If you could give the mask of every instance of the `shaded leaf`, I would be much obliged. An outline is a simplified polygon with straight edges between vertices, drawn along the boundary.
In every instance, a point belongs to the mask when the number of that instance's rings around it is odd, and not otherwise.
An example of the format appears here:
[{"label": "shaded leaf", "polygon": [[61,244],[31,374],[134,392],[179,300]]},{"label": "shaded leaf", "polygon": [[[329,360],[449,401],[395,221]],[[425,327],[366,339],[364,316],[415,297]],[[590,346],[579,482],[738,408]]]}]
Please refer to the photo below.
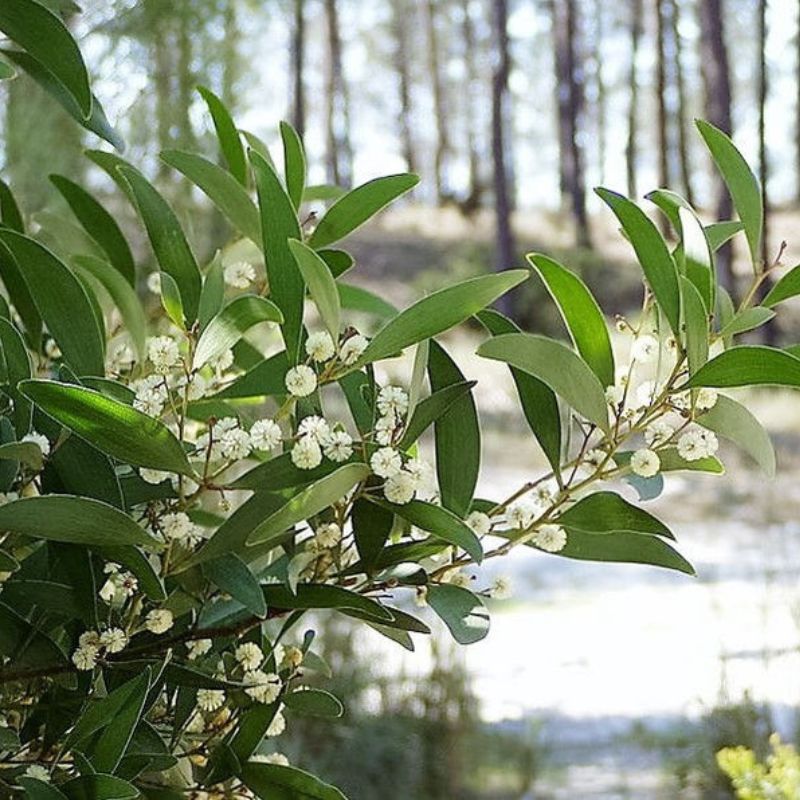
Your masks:
[{"label": "shaded leaf", "polygon": [[800,387],[800,359],[789,353],[778,349],[764,346],[747,345],[730,348],[707,362],[682,388],[709,387],[727,387],[761,385],[774,385]]},{"label": "shaded leaf", "polygon": [[466,645],[480,641],[488,635],[490,623],[489,616],[481,599],[467,589],[450,584],[436,584],[428,587],[427,600],[431,607],[447,626],[453,637],[459,644]]}]

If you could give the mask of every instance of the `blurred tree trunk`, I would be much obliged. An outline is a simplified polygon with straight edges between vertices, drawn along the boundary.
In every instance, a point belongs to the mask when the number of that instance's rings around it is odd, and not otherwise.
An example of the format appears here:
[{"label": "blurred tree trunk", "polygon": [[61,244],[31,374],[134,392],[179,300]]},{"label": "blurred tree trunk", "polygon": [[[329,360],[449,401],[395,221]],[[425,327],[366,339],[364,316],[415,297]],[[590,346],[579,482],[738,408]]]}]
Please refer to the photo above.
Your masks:
[{"label": "blurred tree trunk", "polygon": [[394,41],[393,60],[398,82],[399,108],[398,122],[399,126],[399,135],[403,157],[406,163],[406,167],[409,172],[417,172],[416,154],[412,126],[411,85],[408,27],[411,10],[408,0],[392,0],[392,19],[391,24]]},{"label": "blurred tree trunk", "polygon": [[449,196],[446,184],[445,169],[450,148],[444,94],[444,82],[440,66],[439,41],[437,26],[436,0],[426,0],[425,7],[426,11],[425,18],[427,32],[428,64],[432,88],[434,118],[436,133],[436,139],[434,157],[434,176],[437,201],[442,204]]},{"label": "blurred tree trunk", "polygon": [[768,190],[769,168],[766,147],[766,109],[768,90],[768,82],[766,56],[767,52],[767,25],[766,20],[767,0],[758,0],[758,11],[757,35],[758,43],[758,73],[757,77],[758,91],[758,153],[759,173],[764,217],[761,244],[761,257],[764,267],[768,266],[770,255],[769,236],[769,203]]},{"label": "blurred tree trunk", "polygon": [[[509,268],[513,265],[515,257],[515,245],[511,219],[511,207],[508,181],[507,154],[511,146],[506,140],[505,121],[507,117],[507,106],[509,102],[508,83],[510,68],[509,46],[507,29],[508,21],[508,9],[507,0],[493,0],[492,9],[492,24],[494,44],[494,70],[492,82],[492,139],[491,144],[493,167],[496,248],[495,255],[495,267],[497,271]],[[499,308],[505,313],[511,312],[509,295],[505,294],[498,302]]]},{"label": "blurred tree trunk", "polygon": [[306,119],[306,108],[304,74],[306,29],[305,14],[305,0],[293,0],[293,25],[291,35],[291,78],[292,94],[290,98],[290,114],[292,125],[302,139],[305,135]]},{"label": "blurred tree trunk", "polygon": [[[159,19],[153,29],[153,35],[151,45],[155,98],[155,116],[157,143],[159,151],[170,148],[172,144],[172,121],[173,113],[171,47],[165,20]],[[158,179],[168,181],[171,171],[170,167],[164,162],[159,159],[158,164]]]},{"label": "blurred tree trunk", "polygon": [[179,148],[189,150],[195,150],[195,138],[189,111],[193,98],[197,81],[192,65],[193,55],[192,37],[194,30],[195,13],[190,3],[182,6],[177,21],[177,87],[178,91],[177,104],[174,109],[175,113],[177,134],[176,139]]},{"label": "blurred tree trunk", "polygon": [[328,46],[328,67],[326,93],[327,161],[327,176],[329,182],[339,186],[348,187],[352,184],[352,151],[349,135],[349,107],[347,87],[344,78],[342,62],[342,48],[338,12],[337,0],[325,0],[325,10]]},{"label": "blurred tree trunk", "polygon": [[686,200],[693,206],[695,201],[695,196],[691,171],[690,148],[691,138],[689,134],[690,118],[688,112],[688,99],[683,64],[683,45],[680,33],[680,0],[670,0],[670,14],[674,52],[674,70],[678,107],[678,150],[681,179]]},{"label": "blurred tree trunk", "polygon": [[464,123],[466,131],[466,140],[468,159],[468,185],[467,196],[460,206],[468,214],[480,207],[483,191],[483,184],[480,166],[481,162],[476,124],[478,117],[475,101],[478,76],[476,60],[476,41],[475,26],[470,9],[470,0],[462,0],[462,39],[464,63],[466,78],[466,94],[464,100]]},{"label": "blurred tree trunk", "polygon": [[[657,115],[657,153],[658,173],[657,178],[658,186],[662,188],[673,188],[670,172],[670,143],[668,119],[668,114],[666,104],[667,86],[665,24],[666,0],[656,0],[655,4],[656,24],[656,73],[655,88]],[[662,232],[666,236],[670,229],[669,222],[665,215],[659,215],[658,219]]]},{"label": "blurred tree trunk", "polygon": [[[705,111],[707,120],[728,134],[732,135],[731,98],[731,88],[727,47],[725,42],[722,0],[699,0],[700,42],[702,71],[705,90]],[[720,281],[737,303],[739,298],[732,266],[732,249],[730,244],[721,247],[717,254],[716,265]],[[720,221],[730,219],[733,211],[731,198],[721,178],[716,178],[716,193],[715,218]]]},{"label": "blurred tree trunk", "polygon": [[627,193],[632,198],[637,197],[638,128],[638,74],[637,63],[642,29],[643,15],[642,0],[630,0],[630,24],[631,48],[628,81],[629,96],[627,141],[625,150],[626,160]]},{"label": "blurred tree trunk", "polygon": [[602,50],[605,33],[604,14],[604,0],[595,0],[593,9],[594,17],[594,25],[592,47],[592,55],[596,110],[597,146],[597,152],[599,182],[602,186],[605,182],[605,167],[607,152],[607,129],[606,86],[603,71],[604,60]]},{"label": "blurred tree trunk", "polygon": [[584,91],[584,69],[578,58],[576,0],[556,0],[551,4],[554,33],[556,77],[557,81],[560,158],[560,180],[562,196],[567,202],[573,217],[576,231],[576,244],[581,247],[589,247],[591,243],[586,206],[584,165],[582,148],[578,136],[585,104]]}]

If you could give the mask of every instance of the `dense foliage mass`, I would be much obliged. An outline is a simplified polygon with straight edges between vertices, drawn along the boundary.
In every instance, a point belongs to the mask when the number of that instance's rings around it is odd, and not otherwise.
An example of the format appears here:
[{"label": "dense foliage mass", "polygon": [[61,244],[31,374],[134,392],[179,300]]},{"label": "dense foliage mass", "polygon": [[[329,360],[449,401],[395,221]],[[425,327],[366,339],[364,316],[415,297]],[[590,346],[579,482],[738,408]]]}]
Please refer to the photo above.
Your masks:
[{"label": "dense foliage mass", "polygon": [[[295,714],[339,716],[342,704],[320,686],[328,667],[314,651],[311,612],[333,610],[411,649],[412,635],[431,632],[412,605],[429,606],[463,645],[485,638],[490,625],[484,598],[508,591],[504,580],[489,586],[464,569],[523,546],[559,557],[643,563],[693,573],[665,524],[618,492],[620,480],[631,485],[642,501],[655,497],[671,471],[724,472],[717,454],[719,435],[739,445],[770,475],[776,466],[770,441],[748,409],[717,389],[758,384],[800,385],[800,360],[793,350],[736,345],[736,337],[768,321],[776,304],[800,292],[800,273],[790,272],[765,295],[760,289],[770,269],[758,260],[762,213],[759,186],[729,138],[708,124],[698,127],[730,189],[740,219],[704,226],[680,196],[662,189],[650,195],[671,223],[677,244],[672,248],[637,204],[609,190],[597,190],[617,218],[643,269],[646,288],[640,318],[617,320],[625,354],[614,351],[605,318],[581,279],[543,254],[528,256],[529,268],[482,276],[438,291],[400,312],[378,297],[339,280],[354,264],[337,243],[417,182],[412,174],[379,178],[344,194],[331,187],[307,187],[302,143],[290,125],[281,125],[282,163],[278,168],[263,143],[241,135],[220,99],[203,90],[220,142],[225,167],[195,153],[169,151],[161,157],[205,192],[237,232],[231,244],[208,264],[199,263],[171,206],[139,170],[110,151],[89,151],[140,215],[159,268],[145,280],[116,221],[88,191],[61,176],[50,176],[88,237],[86,248],[63,240],[49,248],[28,228],[8,186],[0,185],[0,274],[8,297],[0,306],[3,391],[0,442],[0,790],[35,798],[172,798],[220,786],[231,796],[339,799],[342,793],[285,760],[279,738]],[[487,334],[478,355],[508,364],[526,422],[551,468],[503,498],[476,498],[482,433],[470,382],[436,337],[475,317]],[[561,312],[571,344],[528,333],[489,306],[533,274],[544,283]],[[736,309],[715,278],[713,253],[741,230],[753,259],[753,289]],[[0,27],[33,49],[17,27],[3,6]],[[435,466],[426,462],[418,442],[432,429]],[[136,291],[144,284],[161,301],[155,314]],[[72,73],[59,85],[62,99],[83,83]],[[75,112],[86,121],[93,107],[90,94]],[[407,368],[385,363],[413,349]],[[64,36],[52,16],[43,18],[52,36]],[[370,319],[359,331],[350,319]]]}]

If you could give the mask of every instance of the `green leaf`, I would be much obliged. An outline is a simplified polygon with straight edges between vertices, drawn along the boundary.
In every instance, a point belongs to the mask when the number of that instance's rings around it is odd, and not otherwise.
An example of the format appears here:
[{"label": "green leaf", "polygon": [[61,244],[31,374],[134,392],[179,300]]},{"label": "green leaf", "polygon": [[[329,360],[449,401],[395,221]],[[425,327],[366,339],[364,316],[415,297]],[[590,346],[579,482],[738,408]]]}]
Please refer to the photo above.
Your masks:
[{"label": "green leaf", "polygon": [[741,231],[745,229],[743,225],[739,220],[735,221],[722,221],[710,224],[705,227],[705,232],[709,245],[714,253]]},{"label": "green leaf", "polygon": [[680,280],[685,329],[685,337],[687,357],[690,374],[694,374],[708,360],[709,348],[709,318],[702,298],[694,283],[681,274]]},{"label": "green leaf", "polygon": [[16,0],[0,4],[0,29],[12,40],[23,48],[46,69],[59,84],[73,97],[81,112],[83,119],[89,119],[92,109],[92,98],[87,70],[77,44],[67,28],[58,16],[34,0]]},{"label": "green leaf", "polygon": [[113,153],[99,150],[88,149],[84,153],[90,160],[100,168],[105,171],[123,193],[135,209],[136,207],[136,199],[130,185],[119,169],[125,167],[133,170],[132,165],[122,158]]},{"label": "green leaf", "polygon": [[133,800],[140,797],[139,789],[132,784],[120,778],[110,775],[98,773],[74,778],[60,785],[60,789],[67,795],[68,800]]},{"label": "green leaf", "polygon": [[225,169],[199,155],[183,151],[173,150],[165,150],[160,153],[161,160],[180,172],[200,188],[209,198],[226,218],[245,236],[256,244],[261,246],[261,229],[258,210],[244,187]]},{"label": "green leaf", "polygon": [[213,396],[219,399],[230,399],[277,395],[286,394],[285,377],[289,367],[286,352],[282,351],[259,362],[221,391]]},{"label": "green leaf", "polygon": [[167,273],[162,271],[160,274],[160,298],[162,306],[168,317],[179,329],[186,330],[186,317],[183,303],[179,288],[174,279]]},{"label": "green leaf", "polygon": [[79,255],[74,257],[74,263],[101,283],[119,310],[131,339],[139,361],[143,363],[146,358],[146,342],[147,322],[144,311],[135,290],[111,264],[93,256],[83,256]]},{"label": "green leaf", "polygon": [[370,474],[368,465],[353,463],[338,468],[332,473],[299,492],[276,512],[267,518],[253,530],[247,541],[247,545],[254,545],[272,540],[285,533],[295,525],[317,514],[338,500],[346,493]]},{"label": "green leaf", "polygon": [[11,250],[0,242],[0,275],[12,304],[18,313],[23,324],[27,339],[33,349],[38,351],[41,347],[42,321],[41,316],[23,275]]},{"label": "green leaf", "polygon": [[12,252],[26,282],[34,293],[34,301],[51,334],[58,344],[67,363],[80,374],[93,375],[103,375],[105,371],[104,357],[105,339],[104,331],[98,327],[88,294],[74,274],[52,253],[36,241],[16,232],[6,229],[0,229],[0,238]]},{"label": "green leaf", "polygon": [[25,233],[24,221],[20,209],[12,192],[7,183],[0,178],[0,223],[20,233]]},{"label": "green leaf", "polygon": [[316,252],[300,241],[289,239],[289,247],[295,261],[323,322],[333,337],[334,341],[338,341],[340,322],[340,299],[336,283],[326,263],[320,258]]},{"label": "green leaf", "polygon": [[310,246],[316,249],[335,243],[351,233],[390,203],[413,188],[419,181],[419,177],[412,174],[399,174],[374,179],[350,191],[338,199],[326,212],[316,227],[309,241]]},{"label": "green leaf", "polygon": [[289,693],[284,696],[284,702],[287,708],[302,714],[331,718],[340,718],[344,712],[344,708],[341,702],[332,694],[323,690],[310,688],[308,689],[300,689]]},{"label": "green leaf", "polygon": [[712,252],[703,226],[692,210],[684,208],[679,208],[679,217],[681,225],[683,254],[686,276],[696,288],[707,309],[713,309],[715,304],[716,280]]},{"label": "green leaf", "polygon": [[720,395],[712,408],[697,417],[698,424],[731,441],[753,458],[769,478],[775,477],[776,461],[774,449],[769,436],[757,418],[743,405],[728,397]]},{"label": "green leaf", "polygon": [[334,278],[338,278],[352,268],[355,262],[352,256],[348,253],[342,250],[333,248],[320,248],[316,252],[328,266]]},{"label": "green leaf", "polygon": [[250,762],[244,765],[242,772],[242,780],[255,795],[263,800],[271,799],[278,800],[348,800],[339,790],[310,774],[294,767]]},{"label": "green leaf", "polygon": [[213,317],[217,315],[223,307],[225,290],[223,265],[221,256],[218,252],[207,269],[203,283],[198,312],[198,322],[202,332]]},{"label": "green leaf", "polygon": [[328,184],[316,184],[305,187],[302,201],[307,203],[314,202],[324,202],[336,200],[346,194],[346,190],[340,187]]},{"label": "green leaf", "polygon": [[727,135],[709,123],[702,120],[696,120],[696,125],[708,148],[727,186],[739,217],[744,226],[745,235],[748,242],[752,261],[756,263],[760,258],[760,246],[763,223],[763,212],[761,190],[758,181],[742,155]]},{"label": "green leaf", "polygon": [[36,668],[53,665],[59,667],[68,664],[68,659],[52,639],[25,619],[15,610],[0,600],[0,654],[13,659],[16,666],[30,666]]},{"label": "green leaf", "polygon": [[142,590],[146,596],[155,602],[159,603],[166,600],[166,593],[160,578],[147,557],[136,547],[128,546],[108,546],[94,548],[107,560],[121,565],[136,577]]},{"label": "green leaf", "polygon": [[252,294],[238,296],[233,300],[209,322],[198,342],[193,361],[193,368],[198,369],[208,362],[213,360],[235,345],[245,332],[255,325],[264,322],[273,322],[279,324],[283,322],[283,316],[279,308],[269,300]]},{"label": "green leaf", "polygon": [[23,394],[51,417],[107,454],[128,464],[182,474],[192,474],[192,469],[180,443],[164,424],[127,405],[89,389],[45,380],[28,380],[19,385]]},{"label": "green leaf", "polygon": [[[470,391],[454,402],[447,413],[437,418],[434,423],[434,440],[436,459],[436,470],[442,505],[462,517],[469,511],[480,471],[481,447],[481,431],[475,401]],[[437,342],[431,340],[428,364],[428,374],[431,390],[438,392],[451,385],[464,383],[464,377],[455,362]]]},{"label": "green leaf", "polygon": [[512,270],[496,274],[477,277],[442,289],[417,302],[387,322],[373,338],[354,368],[398,354],[406,347],[450,329],[482,310],[508,291],[527,279],[529,272],[525,270]]},{"label": "green leaf", "polygon": [[0,60],[0,80],[9,80],[14,78],[17,74],[13,67],[4,60]]},{"label": "green leaf", "polygon": [[283,144],[285,181],[287,192],[297,210],[302,203],[306,177],[306,160],[302,142],[297,132],[289,123],[282,121],[280,125],[280,132]]},{"label": "green leaf", "polygon": [[[676,447],[660,448],[658,454],[661,463],[660,473],[676,471],[696,471],[719,475],[724,474],[725,469],[721,461],[714,456],[688,461],[684,459],[679,455]],[[618,464],[628,463],[633,451],[620,451],[614,456]]]},{"label": "green leaf", "polygon": [[12,460],[25,464],[31,468],[36,472],[41,471],[43,462],[42,452],[38,445],[32,442],[8,442],[10,443],[0,444],[0,460]]},{"label": "green leaf", "polygon": [[420,437],[429,426],[449,412],[453,405],[467,394],[478,383],[475,381],[461,381],[446,386],[420,401],[413,410],[402,439],[398,445],[399,449],[406,450]]},{"label": "green leaf", "polygon": [[608,491],[602,491],[584,497],[560,515],[557,520],[558,524],[571,529],[595,533],[604,533],[616,531],[622,531],[651,534],[673,539],[675,538],[669,529],[654,516],[628,502],[618,494]]},{"label": "green leaf", "polygon": [[480,356],[503,361],[541,380],[580,414],[607,432],[609,428],[608,411],[604,390],[594,373],[589,368],[571,349],[559,342],[537,335],[522,333],[514,333],[493,337],[482,344],[477,351]]},{"label": "green leaf", "polygon": [[772,385],[800,387],[800,359],[784,351],[774,348],[763,346],[748,345],[730,348],[713,358],[702,368],[681,388],[750,386],[757,385]]},{"label": "green leaf", "polygon": [[764,307],[771,308],[786,300],[796,296],[800,293],[800,265],[796,265],[786,273],[774,284],[761,303]]},{"label": "green leaf", "polygon": [[222,590],[229,594],[252,613],[261,618],[266,616],[267,610],[260,584],[246,564],[232,552],[218,558],[210,560],[203,565],[203,570],[207,577]]},{"label": "green leaf", "polygon": [[[527,373],[512,366],[510,372],[515,383],[525,419],[553,469],[559,471],[561,452],[561,423],[557,397],[547,384]],[[492,335],[520,332],[520,328],[514,322],[497,311],[489,309],[479,313],[477,317]]]},{"label": "green leaf", "polygon": [[158,550],[160,543],[152,537],[130,517],[116,508],[105,503],[92,499],[66,495],[51,494],[24,498],[10,502],[0,508],[0,529],[45,540],[90,545],[138,545]]},{"label": "green leaf", "polygon": [[57,788],[49,783],[22,775],[16,779],[17,783],[24,789],[27,800],[67,800],[66,796]]},{"label": "green leaf", "polygon": [[339,465],[335,462],[325,460],[318,466],[312,469],[301,469],[295,466],[291,458],[291,452],[286,452],[267,460],[249,470],[229,484],[232,489],[247,489],[257,491],[269,490],[276,491],[305,485],[314,482],[336,470]]},{"label": "green leaf", "polygon": [[355,543],[365,571],[372,572],[379,556],[390,536],[394,523],[394,514],[384,506],[371,502],[362,496],[353,503],[351,518]]},{"label": "green leaf", "polygon": [[205,87],[198,85],[197,90],[205,101],[209,109],[220,144],[222,152],[230,172],[240,184],[247,185],[247,162],[244,149],[238,131],[228,110],[219,97]]},{"label": "green leaf", "polygon": [[297,586],[297,591],[294,595],[287,587],[276,584],[269,584],[262,587],[268,607],[276,609],[334,609],[360,612],[371,620],[390,623],[393,619],[391,612],[374,599],[335,585],[302,583]]},{"label": "green leaf", "polygon": [[535,252],[525,257],[538,272],[551,296],[557,305],[574,344],[583,359],[597,376],[603,386],[613,385],[615,380],[614,359],[606,321],[595,299],[582,279],[554,260]]},{"label": "green leaf", "polygon": [[65,199],[83,228],[103,249],[112,265],[131,287],[135,288],[136,280],[134,259],[127,240],[112,215],[88,192],[79,185],[60,175],[50,174],[50,180]]},{"label": "green leaf", "polygon": [[0,729],[0,751],[17,750],[20,746],[20,741],[16,732],[10,728],[4,727]]},{"label": "green leaf", "polygon": [[392,317],[399,313],[397,307],[370,291],[361,287],[337,282],[337,286],[341,307],[350,310],[370,314],[384,320]]},{"label": "green leaf", "polygon": [[377,504],[391,511],[395,514],[421,529],[430,532],[436,537],[454,546],[463,549],[475,562],[480,563],[483,558],[483,550],[479,539],[474,533],[461,519],[448,509],[426,502],[417,500],[401,505],[394,504],[379,500],[372,500]]},{"label": "green leaf", "polygon": [[721,329],[719,334],[723,339],[752,330],[760,327],[770,320],[775,317],[775,313],[772,309],[761,306],[755,306],[736,313]]},{"label": "green leaf", "polygon": [[162,271],[172,277],[178,287],[188,323],[192,324],[196,320],[201,287],[201,277],[197,263],[178,220],[174,212],[160,194],[144,176],[132,167],[125,165],[117,168],[122,177],[126,180],[135,199],[135,203],[144,224],[152,247]]},{"label": "green leaf", "polygon": [[480,641],[488,635],[490,623],[489,616],[481,599],[467,589],[450,584],[438,584],[428,586],[427,601],[436,614],[445,622],[453,637],[459,644],[466,645]]},{"label": "green leaf", "polygon": [[13,415],[14,421],[14,427],[18,438],[22,438],[30,429],[32,414],[32,405],[20,392],[18,388],[19,383],[31,377],[32,373],[32,366],[30,357],[21,336],[17,330],[8,320],[0,318],[0,344],[6,368],[9,394],[14,403]]},{"label": "green leaf", "polygon": [[269,286],[270,297],[281,310],[284,316],[283,336],[290,363],[296,365],[300,352],[305,286],[303,279],[288,243],[290,239],[301,240],[302,234],[294,207],[273,168],[258,154],[251,150],[250,157],[255,176],[261,217],[263,247]]},{"label": "green leaf", "polygon": [[596,192],[615,214],[633,247],[646,278],[675,335],[680,336],[680,296],[677,268],[664,240],[653,223],[637,205],[620,194],[599,187]]}]

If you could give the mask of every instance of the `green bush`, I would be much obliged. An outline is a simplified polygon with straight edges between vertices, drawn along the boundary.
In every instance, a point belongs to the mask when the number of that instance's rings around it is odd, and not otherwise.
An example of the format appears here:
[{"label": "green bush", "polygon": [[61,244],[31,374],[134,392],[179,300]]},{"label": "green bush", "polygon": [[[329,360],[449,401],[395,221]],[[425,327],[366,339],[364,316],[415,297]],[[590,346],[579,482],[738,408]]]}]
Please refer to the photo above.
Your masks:
[{"label": "green bush", "polygon": [[775,734],[770,739],[771,751],[763,762],[759,761],[755,753],[750,749],[743,747],[726,748],[717,753],[717,760],[720,767],[730,779],[736,792],[736,797],[742,800],[793,800],[800,795],[800,756],[793,746],[782,743],[779,736]]}]

